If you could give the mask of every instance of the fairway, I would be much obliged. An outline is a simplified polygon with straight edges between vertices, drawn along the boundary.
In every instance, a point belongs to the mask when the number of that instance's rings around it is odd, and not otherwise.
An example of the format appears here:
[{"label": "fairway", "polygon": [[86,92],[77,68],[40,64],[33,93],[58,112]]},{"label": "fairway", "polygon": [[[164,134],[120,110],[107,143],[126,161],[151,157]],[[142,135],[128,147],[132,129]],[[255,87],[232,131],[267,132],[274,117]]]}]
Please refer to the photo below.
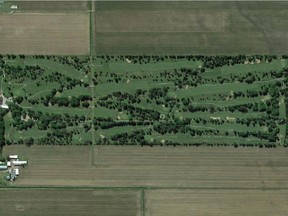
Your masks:
[{"label": "fairway", "polygon": [[140,193],[137,191],[123,191],[111,190],[75,189],[20,189],[15,188],[13,189],[0,189],[1,196],[0,197],[0,212],[5,212],[5,215],[10,216],[15,215],[38,216],[40,212],[44,216],[49,215],[61,216],[65,215],[78,216],[80,215],[85,216],[99,215],[104,216],[140,216]]},{"label": "fairway", "polygon": [[73,54],[84,55],[89,53],[89,18],[87,14],[83,13],[15,13],[11,14],[5,13],[0,13],[0,39],[1,43],[0,52],[3,54],[27,54],[31,55],[36,54],[55,54],[62,55]]},{"label": "fairway", "polygon": [[153,1],[149,2],[139,1],[130,2],[126,1],[117,2],[103,1],[95,2],[95,31],[94,36],[96,54],[155,54],[204,54],[209,55],[230,54],[255,54],[259,53],[274,54],[282,54],[286,52],[287,48],[287,26],[288,26],[286,9],[288,5],[288,2],[235,2],[219,1],[215,2],[159,1]]}]

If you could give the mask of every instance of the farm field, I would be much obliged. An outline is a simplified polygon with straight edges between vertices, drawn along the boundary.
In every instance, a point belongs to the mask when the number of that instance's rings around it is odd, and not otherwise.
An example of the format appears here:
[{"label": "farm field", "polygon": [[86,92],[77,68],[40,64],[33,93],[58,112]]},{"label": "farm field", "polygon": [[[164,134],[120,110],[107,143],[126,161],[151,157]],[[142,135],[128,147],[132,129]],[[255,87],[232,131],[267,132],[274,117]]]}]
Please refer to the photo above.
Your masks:
[{"label": "farm field", "polygon": [[[184,2],[180,1],[170,2],[152,1],[148,2],[142,1],[96,1],[92,3],[88,1],[74,1],[68,2],[64,1],[54,2],[32,1],[6,1],[0,4],[1,21],[0,27],[14,35],[9,41],[6,36],[0,39],[8,46],[1,46],[0,53],[25,54],[81,55],[88,54],[99,55],[103,54],[114,55],[150,54],[154,55],[177,54],[233,55],[244,54],[283,54],[287,49],[286,43],[287,37],[287,15],[286,10],[288,3],[284,1],[270,2],[228,2],[224,1],[210,2]],[[61,17],[56,16],[57,26],[53,20],[47,23],[51,16],[60,13]],[[10,8],[12,4],[18,5],[18,10],[11,12]],[[28,28],[32,23],[35,28]],[[46,16],[44,20],[39,14]],[[27,40],[27,36],[34,40]],[[26,44],[30,43],[30,49]],[[61,34],[57,33],[60,28]]]},{"label": "farm field", "polygon": [[20,155],[22,159],[29,160],[28,165],[20,169],[20,177],[14,182],[9,184],[10,188],[1,188],[0,209],[8,215],[38,215],[40,208],[46,215],[63,215],[63,213],[71,215],[93,215],[97,212],[104,216],[129,215],[138,216],[146,215],[150,216],[175,215],[187,216],[192,215],[254,215],[265,216],[271,215],[284,216],[287,210],[287,168],[288,164],[287,149],[279,147],[275,149],[260,148],[208,147],[167,147],[113,146],[96,146],[92,148],[88,146],[36,146],[12,145],[3,147],[3,155],[16,154]]},{"label": "farm field", "polygon": [[286,30],[288,25],[286,9],[288,5],[288,2],[240,2],[229,2],[225,1],[209,2],[153,1],[149,2],[139,1],[132,2],[124,1],[119,2],[107,1],[96,1],[94,17],[95,15],[94,42],[95,50],[97,54],[125,54],[129,55],[134,54],[199,54],[215,55],[223,54],[230,55],[242,53],[247,54],[265,53],[268,54],[283,54],[287,49],[287,34]]},{"label": "farm field", "polygon": [[233,189],[229,190],[149,190],[145,190],[145,197],[146,211],[145,215],[150,216],[170,216],[179,215],[184,216],[197,215],[201,216],[228,215],[242,215],[265,216],[273,215],[284,216],[287,211],[287,204],[286,200],[288,195],[287,190],[279,190],[275,191],[263,190],[236,190]]},{"label": "farm field", "polygon": [[88,14],[79,12],[77,13],[15,13],[11,14],[5,13],[0,13],[0,40],[1,42],[0,53],[5,54],[31,54],[29,55],[38,54],[46,54],[71,55],[75,54],[84,55],[89,53],[89,18]]},{"label": "farm field", "polygon": [[5,4],[10,4],[17,5],[19,11],[24,12],[28,11],[29,12],[33,11],[34,12],[53,12],[57,12],[61,11],[63,12],[84,11],[88,11],[89,9],[89,2],[87,1],[5,1]]},{"label": "farm field", "polygon": [[0,200],[0,212],[5,212],[5,215],[10,216],[14,215],[33,216],[37,216],[41,211],[41,215],[49,215],[62,216],[63,214],[72,216],[77,215],[90,216],[101,213],[102,216],[113,216],[117,215],[122,216],[140,216],[140,192],[133,190],[124,191],[104,189],[105,190],[81,189],[27,189],[23,188],[5,189],[1,188],[0,191],[1,195]]},{"label": "farm field", "polygon": [[96,146],[93,148],[86,146],[35,146],[27,147],[24,145],[10,145],[3,148],[3,155],[16,154],[29,161],[29,165],[20,170],[21,175],[17,180],[10,185],[15,186],[67,186],[114,187],[141,187],[164,188],[223,189],[265,189],[278,190],[287,188],[287,168],[288,164],[287,153],[287,149],[281,147],[274,149],[220,147],[216,148],[210,147],[167,147],[113,146]]},{"label": "farm field", "polygon": [[28,144],[89,145],[93,144],[102,145],[183,145],[250,146],[270,147],[287,145],[286,129],[286,110],[285,105],[287,78],[287,57],[267,56],[204,57],[200,56],[125,56],[72,57],[7,55],[2,57],[3,67],[2,90],[4,95],[8,100],[10,111],[4,115],[6,143]]}]

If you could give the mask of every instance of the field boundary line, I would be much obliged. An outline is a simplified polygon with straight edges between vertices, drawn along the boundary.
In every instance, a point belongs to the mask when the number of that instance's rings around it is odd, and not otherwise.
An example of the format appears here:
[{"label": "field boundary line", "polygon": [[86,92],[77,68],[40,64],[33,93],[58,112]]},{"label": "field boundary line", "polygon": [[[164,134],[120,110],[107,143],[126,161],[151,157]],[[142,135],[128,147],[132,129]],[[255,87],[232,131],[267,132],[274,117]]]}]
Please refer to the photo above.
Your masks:
[{"label": "field boundary line", "polygon": [[90,56],[90,70],[91,82],[90,80],[91,95],[92,99],[91,103],[91,122],[92,120],[91,127],[92,139],[91,154],[92,168],[95,164],[94,165],[95,161],[94,154],[95,146],[95,128],[93,123],[94,115],[94,107],[95,109],[94,102],[94,92],[93,75],[94,77],[92,67],[93,62],[93,58],[94,57]]},{"label": "field boundary line", "polygon": [[91,83],[90,81],[91,91],[92,103],[91,107],[92,112],[91,115],[92,127],[91,125],[92,136],[91,159],[92,167],[96,166],[95,165],[95,128],[93,123],[94,115],[94,107],[95,109],[94,100],[94,85],[93,81],[94,73],[93,74],[94,61],[93,56],[96,56],[95,41],[94,39],[96,34],[95,29],[96,24],[95,17],[95,1],[91,0],[90,1],[90,19],[90,29],[89,27],[90,35],[90,67]]},{"label": "field boundary line", "polygon": [[93,12],[89,12],[89,53],[90,57],[92,55],[93,41],[92,42],[93,38],[92,40],[93,34],[92,36],[93,32],[92,34],[93,29],[93,25],[92,20]]},{"label": "field boundary line", "polygon": [[142,188],[141,191],[141,216],[145,216],[146,207],[145,200],[145,188]]},{"label": "field boundary line", "polygon": [[95,44],[94,40],[95,32],[95,24],[96,26],[95,17],[95,2],[92,0],[90,0],[89,3],[90,3],[89,8],[90,6],[89,17],[89,47],[90,45],[89,50],[90,48],[89,52],[90,56],[96,55],[95,49],[94,49]]},{"label": "field boundary line", "polygon": [[100,190],[116,190],[114,191],[120,190],[118,191],[125,190],[134,190],[138,191],[147,190],[253,190],[257,191],[262,190],[260,191],[281,190],[287,190],[288,192],[288,187],[278,188],[280,187],[271,187],[261,186],[257,188],[253,187],[213,187],[215,188],[207,187],[189,187],[173,186],[169,187],[161,186],[112,186],[108,187],[96,186],[0,186],[0,190],[5,189],[45,189],[66,190],[73,189],[78,190],[76,189],[83,190],[87,189]]}]

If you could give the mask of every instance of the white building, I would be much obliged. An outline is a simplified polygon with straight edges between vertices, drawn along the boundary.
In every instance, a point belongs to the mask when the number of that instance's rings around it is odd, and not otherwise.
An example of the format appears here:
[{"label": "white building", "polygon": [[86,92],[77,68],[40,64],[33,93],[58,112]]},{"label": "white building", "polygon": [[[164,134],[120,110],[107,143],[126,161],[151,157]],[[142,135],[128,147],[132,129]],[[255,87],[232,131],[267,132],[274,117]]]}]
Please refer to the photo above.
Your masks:
[{"label": "white building", "polygon": [[18,155],[9,155],[9,158],[12,159],[18,159]]},{"label": "white building", "polygon": [[27,163],[27,161],[21,161],[15,160],[17,161],[12,161],[13,165],[17,166],[26,165]]},{"label": "white building", "polygon": [[17,168],[15,169],[14,170],[14,174],[18,176],[19,174],[19,169]]},{"label": "white building", "polygon": [[11,162],[9,160],[7,163],[7,167],[11,167]]},{"label": "white building", "polygon": [[0,105],[1,108],[5,109],[9,109],[9,108],[7,104],[2,104],[4,105]]},{"label": "white building", "polygon": [[0,165],[0,170],[7,170],[8,167],[5,165]]},{"label": "white building", "polygon": [[16,5],[11,5],[11,9],[13,10],[17,10],[18,8],[18,6]]}]

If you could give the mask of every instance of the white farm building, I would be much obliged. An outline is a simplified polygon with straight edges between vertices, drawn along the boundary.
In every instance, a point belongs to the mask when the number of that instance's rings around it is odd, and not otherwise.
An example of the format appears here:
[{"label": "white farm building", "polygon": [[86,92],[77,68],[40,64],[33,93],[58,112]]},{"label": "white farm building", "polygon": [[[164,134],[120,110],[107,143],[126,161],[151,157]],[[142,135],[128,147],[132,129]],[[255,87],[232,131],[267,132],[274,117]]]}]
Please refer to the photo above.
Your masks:
[{"label": "white farm building", "polygon": [[9,158],[12,159],[18,159],[18,155],[9,155]]},{"label": "white farm building", "polygon": [[16,5],[11,5],[11,9],[13,10],[17,10],[18,8],[18,6]]},{"label": "white farm building", "polygon": [[5,165],[0,165],[0,170],[7,170],[8,167]]},{"label": "white farm building", "polygon": [[12,164],[15,166],[19,166],[28,164],[27,163],[27,161],[22,161],[14,160],[16,161],[12,161]]}]

